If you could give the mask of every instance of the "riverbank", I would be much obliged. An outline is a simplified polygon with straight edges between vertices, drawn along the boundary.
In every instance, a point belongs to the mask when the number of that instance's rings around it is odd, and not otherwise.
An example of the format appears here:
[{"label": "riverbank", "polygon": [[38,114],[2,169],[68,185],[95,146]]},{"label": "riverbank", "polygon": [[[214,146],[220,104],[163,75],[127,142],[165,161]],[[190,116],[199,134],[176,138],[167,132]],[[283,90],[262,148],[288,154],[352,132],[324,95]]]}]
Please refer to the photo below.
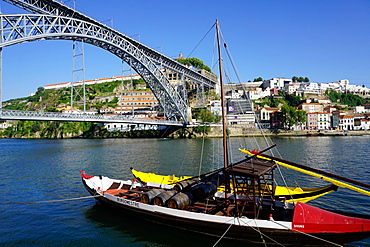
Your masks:
[{"label": "riverbank", "polygon": [[[272,130],[268,129],[254,129],[246,128],[238,126],[228,126],[228,133],[230,137],[255,136],[315,136],[351,136],[370,135],[370,130],[355,130],[351,131],[335,130],[322,130],[318,131],[308,130],[286,130],[276,129]],[[211,138],[222,137],[222,126],[209,126],[209,131],[204,133],[205,136]],[[194,137],[198,138],[203,136],[203,133],[196,133],[193,131],[189,131]]]},{"label": "riverbank", "polygon": [[[110,132],[101,126],[94,124],[88,125],[84,124],[81,126],[77,124],[72,125],[68,122],[64,123],[55,123],[41,123],[42,126],[30,124],[26,126],[20,125],[14,130],[7,129],[7,130],[0,132],[0,138],[21,139],[68,139],[75,138],[96,139],[119,138],[172,138],[176,139],[180,138],[201,138],[204,136],[210,138],[222,138],[222,126],[218,125],[196,126],[177,129],[176,128],[172,128],[161,130],[133,130],[125,132],[118,131]],[[349,136],[370,135],[370,130],[343,131],[335,130],[318,131],[296,130],[283,130],[277,129],[273,130],[267,129],[262,129],[246,128],[239,125],[229,126],[228,125],[227,132],[230,137],[259,136]]]}]

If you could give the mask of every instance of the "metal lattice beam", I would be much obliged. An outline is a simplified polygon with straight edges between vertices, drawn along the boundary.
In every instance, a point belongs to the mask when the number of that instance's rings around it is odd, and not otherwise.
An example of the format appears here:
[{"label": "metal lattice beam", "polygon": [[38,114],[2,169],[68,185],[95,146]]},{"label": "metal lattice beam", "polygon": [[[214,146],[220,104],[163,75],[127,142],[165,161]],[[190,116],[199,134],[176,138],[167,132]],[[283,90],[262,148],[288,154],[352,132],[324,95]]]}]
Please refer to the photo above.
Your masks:
[{"label": "metal lattice beam", "polygon": [[112,53],[131,65],[136,72],[142,76],[158,100],[166,111],[166,116],[172,119],[181,119],[186,124],[188,123],[187,110],[187,106],[186,102],[175,89],[159,69],[153,61],[136,46],[129,42],[123,37],[108,29],[103,28],[82,20],[66,17],[46,15],[30,14],[20,14],[16,15],[0,15],[1,23],[1,37],[0,48],[29,41],[54,39],[75,40],[94,45],[102,48]]},{"label": "metal lattice beam", "polygon": [[116,36],[123,37],[128,42],[135,46],[154,62],[158,65],[162,66],[170,70],[183,75],[188,79],[190,83],[197,84],[202,84],[206,87],[210,88],[214,88],[218,82],[213,80],[190,69],[174,60],[151,48],[126,35],[121,33],[106,25],[60,2],[53,0],[4,0],[4,1],[21,8],[27,11],[34,13],[45,14],[69,17],[85,21],[115,33]]},{"label": "metal lattice beam", "polygon": [[24,120],[47,121],[65,121],[82,122],[119,123],[144,124],[153,125],[157,125],[174,126],[183,127],[183,122],[164,120],[135,119],[134,119],[129,115],[93,115],[82,113],[64,113],[50,112],[30,111],[10,110],[4,109],[0,109],[0,120]]}]

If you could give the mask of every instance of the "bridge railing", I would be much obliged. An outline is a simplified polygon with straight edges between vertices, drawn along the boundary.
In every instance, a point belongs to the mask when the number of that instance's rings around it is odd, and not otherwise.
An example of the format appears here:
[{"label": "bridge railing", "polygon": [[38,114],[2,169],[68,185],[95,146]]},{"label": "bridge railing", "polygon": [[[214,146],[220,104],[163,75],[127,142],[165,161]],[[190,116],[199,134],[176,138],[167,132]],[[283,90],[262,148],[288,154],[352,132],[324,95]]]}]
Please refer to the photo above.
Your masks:
[{"label": "bridge railing", "polygon": [[150,124],[155,125],[180,126],[184,126],[184,123],[175,121],[152,119],[143,119],[129,115],[104,115],[81,113],[64,113],[54,112],[32,111],[11,110],[5,109],[0,109],[0,119],[15,120],[27,120],[50,121],[65,121],[88,122],[104,122],[108,123],[112,122],[117,123]]}]

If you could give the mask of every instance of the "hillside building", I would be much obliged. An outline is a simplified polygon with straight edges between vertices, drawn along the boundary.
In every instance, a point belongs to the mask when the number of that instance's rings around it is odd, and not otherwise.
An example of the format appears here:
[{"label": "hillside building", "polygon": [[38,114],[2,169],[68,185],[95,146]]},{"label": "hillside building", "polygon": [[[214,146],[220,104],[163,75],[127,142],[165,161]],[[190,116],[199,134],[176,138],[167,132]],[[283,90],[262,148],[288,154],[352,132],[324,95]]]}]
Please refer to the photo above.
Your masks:
[{"label": "hillside building", "polygon": [[323,112],[323,105],[322,105],[318,103],[303,103],[298,106],[298,109],[301,110],[305,111],[306,113]]},{"label": "hillside building", "polygon": [[339,129],[342,130],[354,130],[354,118],[355,117],[346,115],[344,115],[339,116]]},{"label": "hillside building", "polygon": [[149,90],[144,90],[146,91],[127,91],[122,94],[120,101],[118,105],[114,111],[114,113],[119,114],[131,114],[134,112],[135,116],[137,114],[150,114],[148,115],[154,114],[154,108],[158,106],[159,104],[153,93]]},{"label": "hillside building", "polygon": [[256,111],[256,116],[259,120],[260,126],[260,128],[262,128],[266,129],[271,127],[271,117],[272,113],[276,112],[280,109],[272,107],[271,107],[263,107]]}]

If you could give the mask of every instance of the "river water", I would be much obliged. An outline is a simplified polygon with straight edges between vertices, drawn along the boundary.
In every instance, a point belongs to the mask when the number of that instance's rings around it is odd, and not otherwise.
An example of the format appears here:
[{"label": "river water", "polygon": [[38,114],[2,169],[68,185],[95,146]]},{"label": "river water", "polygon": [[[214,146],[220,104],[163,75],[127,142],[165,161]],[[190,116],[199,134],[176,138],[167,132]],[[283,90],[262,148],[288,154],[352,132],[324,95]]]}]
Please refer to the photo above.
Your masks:
[{"label": "river water", "polygon": [[[0,177],[0,191],[2,195],[0,206],[0,246],[175,246],[213,246],[217,240],[144,223],[129,219],[115,211],[108,210],[92,198],[64,201],[54,201],[56,200],[80,198],[88,195],[81,182],[79,171],[84,170],[87,174],[104,175],[121,179],[131,179],[130,167],[143,171],[164,174],[196,175],[200,172],[206,172],[220,166],[221,156],[211,155],[218,152],[222,144],[220,139],[98,139],[44,140],[0,139],[0,158],[1,162]],[[334,137],[291,137],[273,138],[272,142],[276,144],[282,157],[288,160],[320,169],[366,183],[370,183],[370,136],[336,136]],[[322,207],[361,213],[370,215],[369,197],[341,188],[338,191],[312,201],[310,204]],[[327,183],[318,179],[292,171],[281,169],[288,184],[310,187],[326,185]],[[235,149],[241,145],[254,149],[251,143],[263,143],[264,139],[251,137],[245,140],[240,138],[231,139],[234,160],[244,157]],[[370,238],[364,241],[352,244],[350,246],[370,246]],[[217,246],[236,246],[221,241]],[[51,202],[32,203],[43,201]]]}]

